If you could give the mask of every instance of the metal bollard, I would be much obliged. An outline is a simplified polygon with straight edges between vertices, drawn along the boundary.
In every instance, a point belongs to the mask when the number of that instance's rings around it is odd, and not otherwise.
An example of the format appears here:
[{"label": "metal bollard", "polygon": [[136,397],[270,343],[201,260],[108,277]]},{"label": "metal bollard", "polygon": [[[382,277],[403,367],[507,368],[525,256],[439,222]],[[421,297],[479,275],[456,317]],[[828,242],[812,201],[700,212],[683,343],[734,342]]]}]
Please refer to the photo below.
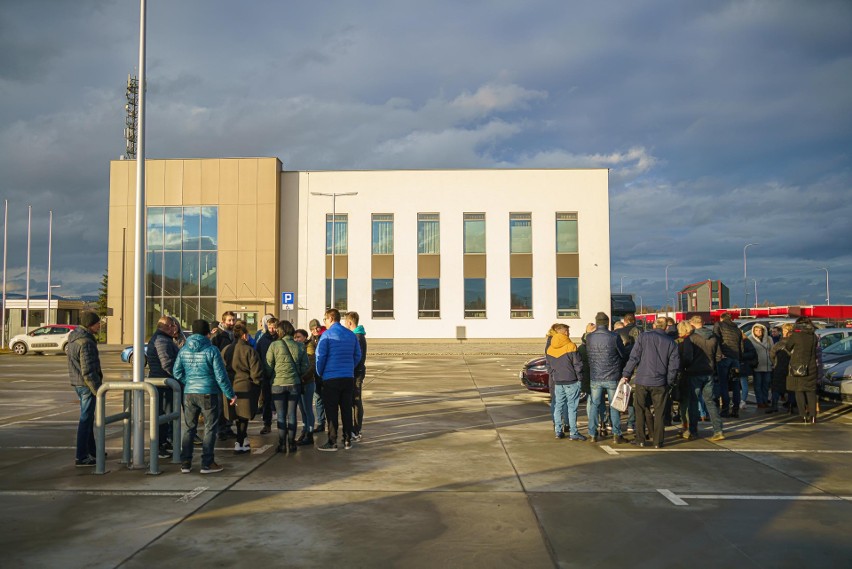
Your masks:
[{"label": "metal bollard", "polygon": [[148,474],[160,475],[157,451],[159,443],[157,392],[154,386],[146,382],[109,382],[101,385],[97,392],[96,399],[95,422],[96,462],[95,474],[105,474],[105,430],[107,424],[121,420],[125,420],[124,447],[123,457],[129,464],[130,458],[130,448],[129,439],[130,431],[127,421],[132,417],[132,405],[126,404],[129,397],[125,396],[125,411],[105,418],[106,394],[111,390],[121,390],[128,394],[132,391],[144,391],[148,393],[150,410],[149,417],[151,446],[153,450],[150,454]]}]

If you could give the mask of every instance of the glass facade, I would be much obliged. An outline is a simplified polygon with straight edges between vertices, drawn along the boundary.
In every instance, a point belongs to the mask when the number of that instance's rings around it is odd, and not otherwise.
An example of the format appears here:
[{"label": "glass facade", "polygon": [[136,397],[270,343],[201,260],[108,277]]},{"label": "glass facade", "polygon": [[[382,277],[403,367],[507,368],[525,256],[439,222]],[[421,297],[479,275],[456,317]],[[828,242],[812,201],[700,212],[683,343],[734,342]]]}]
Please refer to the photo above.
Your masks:
[{"label": "glass facade", "polygon": [[556,213],[556,253],[578,253],[577,213]]},{"label": "glass facade", "polygon": [[336,214],[336,218],[334,224],[332,222],[332,214],[326,215],[326,254],[329,255],[332,253],[332,233],[334,233],[334,240],[336,243],[334,255],[344,255],[348,254],[348,214]]},{"label": "glass facade", "polygon": [[201,318],[211,321],[216,319],[218,212],[218,207],[147,207],[146,289],[146,335],[152,334],[159,318],[163,315],[175,316],[184,328],[189,328],[194,320]]},{"label": "glass facade", "polygon": [[532,247],[531,242],[532,238],[531,217],[531,213],[510,213],[510,253],[515,254],[528,254],[532,252]]},{"label": "glass facade", "polygon": [[575,318],[579,317],[579,309],[578,278],[557,278],[557,318]]},{"label": "glass facade", "polygon": [[486,318],[486,282],[484,278],[464,278],[464,318]]},{"label": "glass facade", "polygon": [[393,296],[394,292],[393,285],[393,279],[378,279],[374,278],[372,281],[372,318],[394,318],[393,301]]},{"label": "glass facade", "polygon": [[532,278],[510,278],[510,299],[511,309],[510,314],[511,318],[532,318]]},{"label": "glass facade", "polygon": [[332,306],[341,311],[348,311],[348,284],[347,279],[336,278],[334,284],[334,301],[333,305],[330,301],[332,295],[331,288],[331,279],[326,277],[326,306]]},{"label": "glass facade", "polygon": [[440,227],[439,214],[435,213],[418,213],[418,254],[440,254]]},{"label": "glass facade", "polygon": [[485,213],[464,213],[464,254],[486,254],[485,226]]},{"label": "glass facade", "polygon": [[377,255],[392,255],[394,252],[394,241],[393,237],[394,223],[394,219],[393,214],[372,214],[372,254]]},{"label": "glass facade", "polygon": [[418,278],[418,318],[440,318],[440,279]]}]

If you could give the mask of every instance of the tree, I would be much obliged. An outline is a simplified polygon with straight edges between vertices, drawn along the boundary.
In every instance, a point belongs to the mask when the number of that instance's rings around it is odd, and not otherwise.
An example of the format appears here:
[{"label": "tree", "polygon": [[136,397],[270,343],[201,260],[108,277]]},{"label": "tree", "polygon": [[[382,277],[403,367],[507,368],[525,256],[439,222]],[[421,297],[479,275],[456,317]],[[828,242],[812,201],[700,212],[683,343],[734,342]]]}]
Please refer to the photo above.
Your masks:
[{"label": "tree", "polygon": [[106,316],[108,311],[107,301],[108,295],[108,273],[105,272],[102,276],[102,279],[100,285],[98,299],[95,306],[97,314],[102,318]]}]

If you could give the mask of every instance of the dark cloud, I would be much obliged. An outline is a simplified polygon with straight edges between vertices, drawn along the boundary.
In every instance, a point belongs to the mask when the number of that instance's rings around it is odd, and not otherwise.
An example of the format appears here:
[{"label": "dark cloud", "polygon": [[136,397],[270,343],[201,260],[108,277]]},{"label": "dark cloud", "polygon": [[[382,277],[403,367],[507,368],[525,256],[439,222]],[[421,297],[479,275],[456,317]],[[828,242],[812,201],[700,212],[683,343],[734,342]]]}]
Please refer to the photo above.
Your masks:
[{"label": "dark cloud", "polygon": [[[752,0],[697,3],[662,0],[641,3],[467,2],[353,4],[342,0],[319,3],[196,1],[148,4],[148,157],[278,155],[289,169],[496,167],[610,167],[612,286],[642,295],[645,304],[661,305],[665,296],[665,266],[669,264],[669,292],[705,278],[720,278],[730,286],[735,303],[743,300],[742,247],[749,242],[749,279],[758,279],[758,298],[778,302],[823,302],[825,273],[819,267],[830,267],[833,302],[852,302],[852,261],[844,238],[852,227],[848,199],[852,145],[852,4],[845,1]],[[108,161],[123,153],[124,82],[138,63],[138,3],[95,0],[84,2],[6,2],[0,5],[0,165],[10,206],[10,274],[25,264],[27,203],[34,206],[33,260],[46,267],[46,211],[54,209],[54,273],[63,280],[63,292],[94,293],[106,264]]]}]

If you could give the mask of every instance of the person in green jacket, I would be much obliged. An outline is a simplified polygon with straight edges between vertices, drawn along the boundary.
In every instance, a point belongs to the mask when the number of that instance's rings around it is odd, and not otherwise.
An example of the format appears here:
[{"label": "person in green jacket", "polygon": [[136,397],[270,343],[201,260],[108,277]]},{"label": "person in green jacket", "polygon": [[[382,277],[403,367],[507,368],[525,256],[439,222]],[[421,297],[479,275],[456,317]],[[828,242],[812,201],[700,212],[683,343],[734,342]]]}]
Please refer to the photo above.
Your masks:
[{"label": "person in green jacket", "polygon": [[295,329],[290,321],[282,320],[278,326],[278,339],[271,344],[266,356],[267,371],[272,375],[272,398],[276,409],[279,440],[276,452],[295,453],[297,449],[296,438],[296,409],[301,393],[301,378],[309,368],[308,358],[304,346],[293,339]]}]

